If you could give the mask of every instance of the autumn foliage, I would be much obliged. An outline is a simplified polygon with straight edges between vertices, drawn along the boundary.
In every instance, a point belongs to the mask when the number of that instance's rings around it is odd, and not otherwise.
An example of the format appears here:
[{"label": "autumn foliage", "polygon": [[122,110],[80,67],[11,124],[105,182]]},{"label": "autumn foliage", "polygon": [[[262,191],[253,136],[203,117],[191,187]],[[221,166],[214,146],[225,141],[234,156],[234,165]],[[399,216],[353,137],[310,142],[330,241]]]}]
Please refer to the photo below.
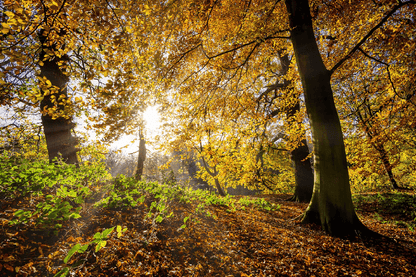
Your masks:
[{"label": "autumn foliage", "polygon": [[[42,276],[74,274],[78,276],[188,276],[267,276],[271,275],[334,276],[347,275],[410,276],[416,271],[414,257],[416,154],[416,73],[415,0],[293,0],[145,1],[5,0],[0,3],[0,219],[2,226],[0,252],[0,275]],[[109,145],[126,136],[140,143],[139,160],[132,168],[122,168],[127,175],[111,176],[111,155],[127,155]],[[143,118],[145,109],[156,104],[163,121],[158,136],[151,137]],[[251,190],[252,197],[230,196],[229,192],[241,187]],[[210,191],[194,190],[201,184]],[[310,203],[293,203],[288,199]]]}]

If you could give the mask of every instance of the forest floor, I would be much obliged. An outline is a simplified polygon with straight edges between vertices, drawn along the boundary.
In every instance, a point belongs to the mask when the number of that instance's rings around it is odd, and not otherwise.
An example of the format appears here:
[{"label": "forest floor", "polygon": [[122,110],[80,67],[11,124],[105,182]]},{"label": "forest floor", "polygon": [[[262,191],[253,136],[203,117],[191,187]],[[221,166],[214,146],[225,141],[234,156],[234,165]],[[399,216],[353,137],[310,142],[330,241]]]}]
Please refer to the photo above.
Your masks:
[{"label": "forest floor", "polygon": [[[323,232],[319,226],[300,224],[298,218],[308,205],[285,201],[289,195],[260,195],[268,201],[280,205],[280,209],[273,211],[263,210],[248,206],[244,209],[230,210],[229,206],[211,205],[205,207],[204,213],[195,213],[198,203],[183,203],[176,200],[169,201],[169,209],[174,213],[159,223],[145,219],[150,200],[135,208],[115,209],[95,207],[90,203],[83,204],[81,218],[67,221],[57,235],[38,228],[32,224],[9,225],[13,214],[24,202],[2,202],[0,206],[0,276],[53,276],[66,266],[69,270],[69,276],[416,276],[416,234],[415,230],[416,214],[416,198],[414,193],[405,192],[396,197],[394,193],[355,194],[354,199],[359,217],[365,225],[384,237],[375,239],[358,238],[351,240],[330,237]],[[91,245],[84,253],[76,253],[66,264],[62,262],[71,248],[78,243],[82,245],[92,241],[94,234],[117,225],[128,228],[124,233],[114,232],[108,235],[105,247],[95,253],[95,245]],[[181,229],[185,222],[187,226]]]}]

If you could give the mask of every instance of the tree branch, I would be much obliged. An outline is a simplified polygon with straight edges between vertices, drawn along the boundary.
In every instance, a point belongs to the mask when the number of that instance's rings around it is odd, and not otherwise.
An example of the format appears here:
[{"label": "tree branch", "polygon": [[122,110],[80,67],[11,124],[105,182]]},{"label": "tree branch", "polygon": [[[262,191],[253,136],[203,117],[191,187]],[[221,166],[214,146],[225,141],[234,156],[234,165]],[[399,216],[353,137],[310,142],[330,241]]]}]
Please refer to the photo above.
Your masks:
[{"label": "tree branch", "polygon": [[388,20],[394,13],[402,7],[408,4],[415,4],[416,1],[413,0],[405,2],[399,1],[399,3],[397,6],[393,7],[393,9],[385,15],[381,21],[376,25],[358,42],[350,51],[345,57],[338,61],[338,63],[333,66],[329,71],[329,75],[331,76],[334,72],[360,48],[362,44],[364,44],[369,37]]}]

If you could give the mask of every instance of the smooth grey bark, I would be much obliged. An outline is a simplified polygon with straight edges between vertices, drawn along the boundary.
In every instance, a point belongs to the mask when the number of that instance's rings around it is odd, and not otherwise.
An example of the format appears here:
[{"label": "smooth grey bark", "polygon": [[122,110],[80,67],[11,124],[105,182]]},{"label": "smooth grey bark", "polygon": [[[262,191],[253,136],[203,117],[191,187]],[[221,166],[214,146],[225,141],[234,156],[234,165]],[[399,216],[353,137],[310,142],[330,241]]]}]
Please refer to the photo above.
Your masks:
[{"label": "smooth grey bark", "polygon": [[136,180],[141,180],[141,178],[143,174],[144,167],[144,163],[146,158],[146,148],[144,136],[143,137],[142,131],[140,131],[139,136],[140,141],[139,144],[139,149],[138,160],[135,177]]},{"label": "smooth grey bark", "polygon": [[294,49],[298,69],[302,83],[307,111],[311,126],[314,150],[314,189],[311,201],[304,215],[302,222],[307,223],[319,223],[328,234],[335,236],[355,236],[357,230],[363,231],[367,230],[356,215],[352,201],[345,150],[340,122],[333,98],[333,94],[330,82],[330,72],[326,69],[318,49],[314,35],[308,0],[285,0],[288,13],[291,32],[291,39]]},{"label": "smooth grey bark", "polygon": [[[59,117],[55,119],[49,114],[42,112],[42,116],[41,116],[48,152],[50,163],[56,158],[62,158],[65,163],[72,164],[78,164],[76,141],[71,132],[75,125],[72,121],[72,118]],[[58,92],[53,95],[57,101],[61,95],[67,96],[67,84],[69,80],[68,76],[63,71],[59,65],[61,63],[65,64],[68,56],[64,55],[61,57],[45,58],[46,53],[50,52],[54,53],[57,50],[55,45],[51,45],[48,41],[48,36],[44,30],[41,30],[39,34],[39,38],[42,45],[39,60],[43,61],[43,65],[40,65],[40,76],[45,77],[50,81],[52,85],[58,87]],[[43,93],[44,97],[40,104],[41,111],[48,107],[57,106],[57,110],[64,110],[64,105],[57,105],[52,102],[52,95]]]}]

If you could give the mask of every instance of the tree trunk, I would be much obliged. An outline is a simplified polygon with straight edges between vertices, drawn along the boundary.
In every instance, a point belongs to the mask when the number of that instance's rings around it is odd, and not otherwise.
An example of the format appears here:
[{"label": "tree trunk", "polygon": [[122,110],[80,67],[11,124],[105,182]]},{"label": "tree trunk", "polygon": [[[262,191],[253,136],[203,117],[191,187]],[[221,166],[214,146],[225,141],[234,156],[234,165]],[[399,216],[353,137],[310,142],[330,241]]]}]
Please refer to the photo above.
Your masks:
[{"label": "tree trunk", "polygon": [[193,186],[196,186],[202,184],[208,186],[208,183],[197,176],[197,173],[199,169],[194,158],[194,154],[190,153],[188,158],[184,161],[186,167],[190,178],[191,180],[190,184]]},{"label": "tree trunk", "polygon": [[[393,167],[390,162],[389,159],[388,154],[384,147],[384,144],[381,142],[374,141],[374,134],[371,130],[371,124],[369,124],[369,117],[366,117],[366,113],[362,114],[360,110],[358,108],[357,111],[357,116],[363,127],[365,133],[370,140],[371,145],[374,147],[379,154],[381,160],[389,178],[390,182],[395,190],[400,188],[397,183],[395,179],[392,171]],[[367,104],[367,110],[371,112],[371,108],[369,104]]]},{"label": "tree trunk", "polygon": [[391,164],[389,160],[388,155],[383,145],[379,146],[381,147],[376,148],[379,153],[383,164],[389,178],[390,182],[392,185],[394,189],[400,189],[394,177],[392,170],[393,166]]},{"label": "tree trunk", "polygon": [[355,213],[351,195],[345,150],[340,122],[335,106],[330,81],[330,74],[324,65],[318,49],[314,35],[309,7],[307,0],[285,0],[291,29],[291,38],[295,53],[297,64],[303,87],[307,111],[311,126],[314,150],[314,189],[311,201],[303,217],[303,223],[318,223],[330,235],[343,237],[356,234],[356,230],[361,230],[365,229]]},{"label": "tree trunk", "polygon": [[[313,190],[314,182],[314,177],[310,159],[308,157],[310,153],[308,147],[307,148],[306,135],[300,145],[290,153],[290,155],[295,172],[295,192],[293,196],[287,200],[291,201],[304,202],[309,202],[311,199]],[[280,60],[282,69],[281,74],[282,76],[286,75],[289,70],[290,62],[289,58],[287,54],[282,55],[279,53]],[[300,101],[298,97],[296,103],[289,108],[286,113],[288,119],[293,118],[300,110]],[[284,85],[287,87],[290,84],[286,80]]]},{"label": "tree trunk", "polygon": [[224,196],[226,195],[219,182],[217,178],[215,176],[214,178],[215,183],[218,193],[220,194],[218,195]]},{"label": "tree trunk", "polygon": [[143,172],[144,166],[144,162],[146,158],[146,151],[145,140],[143,136],[141,131],[140,130],[139,137],[140,138],[139,149],[138,160],[136,172],[135,176],[136,180],[141,180],[141,179]]},{"label": "tree trunk", "polygon": [[[67,99],[67,85],[69,78],[64,73],[59,65],[65,64],[66,60],[66,54],[61,57],[45,58],[46,54],[52,55],[57,50],[55,45],[50,46],[45,31],[42,30],[39,35],[39,39],[42,44],[39,60],[44,63],[40,65],[41,72],[39,76],[44,77],[51,82],[52,86],[58,87],[57,89],[49,88],[49,92],[43,88],[42,93],[44,97],[40,104],[42,115],[41,117],[44,130],[50,163],[56,158],[62,158],[66,163],[73,164],[78,164],[76,143],[76,139],[72,136],[71,131],[75,125],[72,121],[72,117],[65,111],[65,105],[59,104],[61,99]],[[57,117],[47,112],[47,108],[57,107],[55,113]]]},{"label": "tree trunk", "polygon": [[219,195],[224,196],[226,195],[224,191],[221,186],[217,177],[218,173],[216,169],[216,166],[213,167],[213,171],[210,170],[208,165],[203,157],[202,156],[203,165],[206,170],[214,179],[215,185],[219,194]]},{"label": "tree trunk", "polygon": [[294,194],[291,198],[287,199],[291,201],[304,202],[309,202],[312,196],[314,183],[314,179],[313,172],[309,155],[309,150],[306,143],[306,139],[301,142],[302,144],[295,149],[290,153],[292,162],[295,170],[295,179],[296,185]]}]

